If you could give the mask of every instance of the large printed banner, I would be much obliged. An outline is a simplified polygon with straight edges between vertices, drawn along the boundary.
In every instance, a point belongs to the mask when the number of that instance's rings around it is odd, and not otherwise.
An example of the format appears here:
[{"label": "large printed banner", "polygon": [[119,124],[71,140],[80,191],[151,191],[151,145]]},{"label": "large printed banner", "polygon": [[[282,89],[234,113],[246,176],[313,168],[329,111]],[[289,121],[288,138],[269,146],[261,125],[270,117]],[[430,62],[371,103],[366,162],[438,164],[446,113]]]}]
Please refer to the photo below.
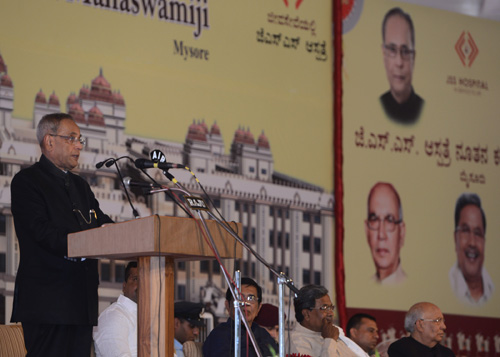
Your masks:
[{"label": "large printed banner", "polygon": [[[376,309],[405,312],[416,301],[431,301],[440,307],[445,314],[460,315],[463,323],[447,326],[451,333],[449,343],[455,351],[500,351],[500,261],[496,256],[500,249],[500,191],[497,186],[500,181],[499,99],[500,95],[500,47],[498,43],[500,23],[492,22],[394,1],[353,1],[362,8],[359,20],[344,36],[344,117],[346,298],[348,307],[355,309]],[[494,318],[477,329],[469,331],[473,317]],[[401,319],[390,337],[399,337],[403,326]]]},{"label": "large printed banner", "polygon": [[40,0],[25,1],[6,0],[0,6],[0,53],[8,67],[8,74],[14,85],[14,118],[32,119],[35,95],[41,90],[48,97],[53,93],[60,99],[62,111],[71,93],[77,93],[101,73],[124,100],[126,107],[126,134],[183,142],[189,125],[193,120],[217,123],[226,139],[226,151],[229,147],[230,135],[239,127],[257,136],[264,132],[272,146],[275,170],[332,190],[332,165],[331,154],[331,67],[331,5],[327,2],[277,0],[273,1],[147,0]]}]

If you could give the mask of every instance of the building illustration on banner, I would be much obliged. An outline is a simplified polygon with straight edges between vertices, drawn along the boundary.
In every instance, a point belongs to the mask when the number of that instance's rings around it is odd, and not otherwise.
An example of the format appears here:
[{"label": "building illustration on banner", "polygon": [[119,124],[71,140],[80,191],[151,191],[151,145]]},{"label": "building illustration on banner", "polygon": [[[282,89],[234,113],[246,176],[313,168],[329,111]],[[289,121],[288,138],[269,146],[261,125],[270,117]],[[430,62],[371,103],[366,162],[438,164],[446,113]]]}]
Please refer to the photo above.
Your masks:
[{"label": "building illustration on banner", "polygon": [[[81,153],[77,173],[89,182],[104,211],[117,222],[134,219],[119,178],[113,166],[96,169],[96,164],[108,158],[128,156],[134,159],[148,157],[152,150],[161,150],[169,162],[183,163],[191,168],[226,221],[237,221],[243,224],[243,239],[278,271],[284,271],[299,286],[310,283],[323,284],[332,292],[333,263],[331,257],[333,249],[333,195],[319,187],[275,171],[271,145],[263,131],[256,139],[249,128],[240,127],[235,130],[230,147],[230,152],[226,155],[223,136],[216,122],[209,127],[204,120],[194,120],[186,125],[187,133],[184,143],[136,137],[125,133],[126,113],[126,99],[107,80],[102,69],[89,85],[82,86],[78,92],[70,93],[65,102],[61,102],[57,93],[41,89],[34,95],[33,118],[29,120],[13,117],[15,78],[10,77],[7,70],[7,62],[0,53],[0,205],[2,210],[0,216],[0,323],[8,323],[11,313],[15,276],[20,256],[10,205],[10,181],[18,171],[35,163],[41,154],[35,133],[36,127],[43,115],[54,112],[68,112],[73,116],[87,142]],[[216,260],[176,262],[175,299],[205,302],[208,311],[212,311],[216,317],[223,317],[226,285]],[[276,278],[259,262],[244,251],[242,260],[225,260],[229,273],[240,268],[242,275],[254,277],[263,288],[264,301],[278,304]],[[101,281],[99,293],[101,311],[116,299],[121,290],[126,262],[102,259],[98,262]],[[140,187],[131,189],[132,202],[142,218],[151,215],[185,216],[183,212],[166,196],[145,194]],[[195,195],[202,196],[202,192],[191,174],[183,170],[172,171],[176,178]],[[129,160],[119,160],[121,174],[136,180],[148,180]],[[160,169],[149,169],[149,173],[160,183],[168,184]],[[40,83],[43,88],[51,83]]]}]

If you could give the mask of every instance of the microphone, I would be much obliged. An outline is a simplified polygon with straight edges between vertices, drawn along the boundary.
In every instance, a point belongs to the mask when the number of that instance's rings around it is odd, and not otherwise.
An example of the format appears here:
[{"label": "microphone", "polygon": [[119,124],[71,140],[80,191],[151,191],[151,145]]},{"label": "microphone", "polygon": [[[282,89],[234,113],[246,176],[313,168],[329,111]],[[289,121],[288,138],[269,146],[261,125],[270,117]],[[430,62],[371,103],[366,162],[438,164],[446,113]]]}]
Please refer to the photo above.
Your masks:
[{"label": "microphone", "polygon": [[125,177],[123,181],[126,186],[131,187],[135,186],[136,187],[140,187],[152,189],[153,188],[160,187],[162,186],[155,185],[155,184],[142,181],[133,180],[131,177]]},{"label": "microphone", "polygon": [[163,170],[167,170],[173,168],[184,168],[185,166],[181,164],[178,164],[166,162],[158,162],[141,158],[135,160],[135,164],[136,168],[140,169],[153,168],[158,168]]},{"label": "microphone", "polygon": [[100,169],[105,163],[108,168],[110,166],[107,166],[107,163],[111,160],[113,159],[111,158],[109,158],[103,161],[99,162],[95,165],[96,169]]},{"label": "microphone", "polygon": [[108,158],[98,163],[94,166],[98,169],[105,165],[108,168],[112,166],[115,162],[125,158],[128,159],[132,161],[134,161],[131,157],[127,156],[120,156],[122,157],[114,158]]}]

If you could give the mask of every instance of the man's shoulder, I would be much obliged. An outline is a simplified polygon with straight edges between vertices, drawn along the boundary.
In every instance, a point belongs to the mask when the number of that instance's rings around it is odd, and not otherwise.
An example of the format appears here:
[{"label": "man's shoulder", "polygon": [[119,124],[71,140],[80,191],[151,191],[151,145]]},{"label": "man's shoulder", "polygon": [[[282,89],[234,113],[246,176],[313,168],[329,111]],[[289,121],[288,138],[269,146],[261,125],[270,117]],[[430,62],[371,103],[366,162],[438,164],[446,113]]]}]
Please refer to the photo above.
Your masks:
[{"label": "man's shoulder", "polygon": [[409,337],[403,337],[395,341],[389,346],[388,351],[393,350],[399,350],[407,348],[407,347],[413,343],[412,339]]},{"label": "man's shoulder", "polygon": [[13,180],[17,178],[28,177],[39,174],[42,170],[41,171],[41,166],[39,162],[36,162],[36,163],[28,167],[22,169],[14,175],[14,176]]},{"label": "man's shoulder", "polygon": [[451,349],[443,345],[439,344],[438,343],[437,348],[440,352],[440,355],[444,357],[455,357],[455,355]]},{"label": "man's shoulder", "polygon": [[216,338],[222,336],[226,334],[231,333],[231,328],[230,323],[226,321],[217,325],[210,333],[207,337],[207,340],[210,339]]},{"label": "man's shoulder", "polygon": [[105,309],[103,310],[99,316],[99,320],[104,319],[108,319],[119,318],[122,316],[127,316],[127,312],[129,310],[122,304],[118,301],[113,303]]},{"label": "man's shoulder", "polygon": [[379,98],[380,101],[384,106],[392,104],[394,101],[394,100],[390,91],[386,91],[388,92],[383,93]]}]

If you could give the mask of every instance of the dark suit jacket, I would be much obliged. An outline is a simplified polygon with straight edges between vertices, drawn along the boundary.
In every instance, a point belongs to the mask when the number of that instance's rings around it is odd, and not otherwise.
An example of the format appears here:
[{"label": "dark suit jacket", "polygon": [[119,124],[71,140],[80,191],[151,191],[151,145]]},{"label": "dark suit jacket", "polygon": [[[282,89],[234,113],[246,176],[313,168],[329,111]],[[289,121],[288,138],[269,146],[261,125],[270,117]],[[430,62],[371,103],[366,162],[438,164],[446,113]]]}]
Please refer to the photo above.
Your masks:
[{"label": "dark suit jacket", "polygon": [[408,125],[416,123],[418,120],[422,111],[425,101],[418,95],[414,92],[413,87],[410,96],[406,102],[400,104],[395,100],[390,91],[386,92],[380,97],[380,101],[383,107],[386,114],[389,118],[395,122],[402,124],[408,124]]},{"label": "dark suit jacket", "polygon": [[[97,291],[99,280],[97,269],[97,261],[93,259],[67,259],[67,234],[97,227],[113,221],[99,209],[99,205],[87,182],[79,176],[71,173],[65,174],[42,155],[40,161],[16,174],[11,183],[11,206],[16,232],[20,247],[20,262],[16,278],[12,318],[10,322],[20,322],[40,324],[60,324],[97,325],[98,297]],[[93,209],[95,214],[88,214]]]},{"label": "dark suit jacket", "polygon": [[446,347],[438,344],[431,348],[420,343],[414,339],[410,336],[411,337],[404,337],[394,342],[389,346],[388,353],[388,357],[455,357],[454,353]]},{"label": "dark suit jacket", "polygon": [[[225,322],[220,324],[211,331],[203,346],[203,357],[229,357],[234,356],[234,320],[230,318]],[[266,330],[254,322],[251,326],[252,331],[263,356],[271,356],[271,347],[277,354],[279,350],[277,343]],[[240,340],[241,346],[241,356],[247,356],[247,342],[246,329],[242,323]],[[251,346],[248,352],[248,356],[255,357],[257,355],[251,341],[249,339],[249,345]]]}]

